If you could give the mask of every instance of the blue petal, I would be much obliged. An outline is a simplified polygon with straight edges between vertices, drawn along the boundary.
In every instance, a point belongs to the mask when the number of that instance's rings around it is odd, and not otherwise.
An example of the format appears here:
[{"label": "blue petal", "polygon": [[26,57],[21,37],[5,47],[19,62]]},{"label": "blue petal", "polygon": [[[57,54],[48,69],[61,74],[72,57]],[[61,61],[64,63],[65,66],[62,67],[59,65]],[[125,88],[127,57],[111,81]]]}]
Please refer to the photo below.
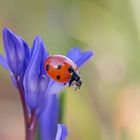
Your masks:
[{"label": "blue petal", "polygon": [[72,48],[68,51],[67,56],[69,58],[74,62],[76,62],[79,58],[81,54],[81,52],[80,48]]},{"label": "blue petal", "polygon": [[[46,74],[46,72],[44,68],[44,63],[47,58],[49,54],[47,50],[46,49],[45,45],[39,36],[37,36],[34,41],[33,46],[30,51],[31,55],[31,57],[33,53],[35,48],[36,48],[36,46],[40,45],[40,46],[42,49],[42,55],[41,53],[42,57],[41,55],[42,59],[42,60],[40,64],[40,68],[38,69],[39,71],[39,73]],[[36,39],[40,40],[38,45],[35,45],[35,43]]]},{"label": "blue petal", "polygon": [[10,70],[9,69],[8,65],[5,59],[1,54],[0,56],[0,63],[6,70]]},{"label": "blue petal", "polygon": [[38,90],[38,86],[39,78],[38,69],[42,60],[41,61],[42,57],[42,47],[40,45],[40,38],[38,37],[36,37],[33,44],[33,50],[32,52],[30,61],[25,73],[24,77],[24,81],[23,84],[24,82],[25,93],[25,97],[28,105],[32,108],[36,107],[36,103]]},{"label": "blue petal", "polygon": [[8,71],[9,71],[12,82],[15,87],[17,87],[16,82],[16,80],[13,74],[9,69],[8,65],[4,57],[0,55],[0,64]]},{"label": "blue petal", "polygon": [[50,94],[58,93],[65,87],[64,84],[65,83],[61,83],[57,82],[50,78],[49,85],[48,86],[47,93]]},{"label": "blue petal", "polygon": [[41,44],[43,49],[42,60],[41,68],[42,72],[41,70],[42,74],[46,75],[46,69],[44,68],[44,64],[46,60],[49,55],[48,50],[47,52],[44,42],[43,44],[43,40]]},{"label": "blue petal", "polygon": [[80,48],[72,48],[72,50],[71,48],[67,54],[68,59],[69,58],[74,62],[75,62],[78,67],[79,67],[85,63],[92,55],[93,57],[93,53],[94,52],[90,51],[81,52]]},{"label": "blue petal", "polygon": [[42,62],[44,58],[45,53],[44,48],[44,46],[42,44],[42,40],[37,36],[34,41],[32,50],[31,55],[30,61],[26,70],[24,77],[24,84],[25,92],[25,96],[27,103],[31,109],[38,107],[38,106],[41,101],[42,97],[45,93],[44,92],[46,91],[48,83],[48,77],[45,75],[43,75],[42,70],[44,68]]},{"label": "blue petal", "polygon": [[30,61],[25,73],[24,78],[24,87],[26,88],[27,92],[35,93],[33,92],[35,92],[38,85],[38,79],[39,81],[38,72],[38,67],[39,67],[41,62],[42,48],[40,45],[40,40],[37,36],[37,38],[35,38],[33,45],[33,53],[32,53]]},{"label": "blue petal", "polygon": [[28,63],[29,63],[30,55],[29,47],[27,43],[21,38],[24,48],[24,49],[26,56],[24,62],[25,67],[27,67]]},{"label": "blue petal", "polygon": [[24,49],[23,43],[21,39],[11,31],[7,28],[4,28],[3,31],[3,40],[5,52],[6,54],[7,62],[11,71],[14,73],[12,74],[19,75],[23,75],[24,71],[25,71],[24,66],[24,61],[26,57],[25,54],[26,56]]},{"label": "blue petal", "polygon": [[81,55],[79,59],[75,62],[77,65],[79,67],[85,63],[89,58],[93,56],[93,52],[89,51],[84,51],[86,52],[81,53]]},{"label": "blue petal", "polygon": [[55,140],[65,140],[68,134],[68,131],[65,125],[58,124],[57,134]]},{"label": "blue petal", "polygon": [[58,116],[58,100],[56,94],[48,94],[47,103],[45,111],[41,114],[39,119],[40,125],[40,130],[41,140],[55,140],[57,130]]}]

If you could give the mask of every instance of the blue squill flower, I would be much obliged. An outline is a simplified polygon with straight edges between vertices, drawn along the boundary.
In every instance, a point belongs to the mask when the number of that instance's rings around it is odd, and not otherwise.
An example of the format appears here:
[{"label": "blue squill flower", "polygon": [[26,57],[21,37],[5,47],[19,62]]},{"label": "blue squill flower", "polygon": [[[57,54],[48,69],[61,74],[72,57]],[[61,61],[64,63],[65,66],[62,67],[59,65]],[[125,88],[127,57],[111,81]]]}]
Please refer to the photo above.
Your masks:
[{"label": "blue squill flower", "polygon": [[[13,81],[15,84],[15,76],[20,76],[25,79],[24,80],[24,85],[25,95],[26,101],[29,107],[32,109],[36,108],[39,104],[39,102],[42,102],[41,99],[44,94],[41,94],[45,92],[50,94],[51,93],[57,93],[64,88],[64,84],[60,83],[57,82],[47,76],[44,67],[44,62],[48,56],[48,52],[46,51],[45,46],[42,40],[38,37],[35,39],[31,50],[30,52],[27,43],[20,37],[16,35],[11,31],[7,28],[3,28],[3,38],[4,46],[6,57],[6,59],[0,55],[0,62],[10,73]],[[79,67],[87,61],[93,54],[91,51],[87,51],[83,52],[78,48],[73,48],[67,53],[67,57],[68,57],[77,64],[78,68]]]},{"label": "blue squill flower", "polygon": [[65,138],[67,137],[68,131],[67,133],[67,128],[64,126],[66,125],[58,124],[58,115],[59,111],[58,113],[59,108],[58,104],[57,94],[48,94],[47,103],[45,110],[40,116],[39,118],[39,122],[40,126],[39,125],[40,130],[40,134],[41,140],[65,140]]},{"label": "blue squill flower", "polygon": [[[20,37],[16,35],[8,29],[4,27],[3,34],[3,39],[6,58],[0,55],[0,63],[3,67],[9,71],[12,78],[13,82],[19,90],[21,96],[23,107],[25,119],[25,123],[28,131],[30,131],[30,127],[35,123],[33,118],[39,117],[40,122],[41,134],[42,140],[64,140],[67,134],[67,130],[65,126],[58,123],[58,100],[56,94],[60,92],[66,85],[57,82],[52,79],[47,75],[44,67],[44,63],[48,56],[48,53],[44,44],[40,37],[36,37],[34,41],[31,49],[29,49],[27,43]],[[71,59],[79,67],[83,65],[93,54],[91,51],[87,51],[83,52],[78,48],[73,48],[67,53],[67,57]]]}]

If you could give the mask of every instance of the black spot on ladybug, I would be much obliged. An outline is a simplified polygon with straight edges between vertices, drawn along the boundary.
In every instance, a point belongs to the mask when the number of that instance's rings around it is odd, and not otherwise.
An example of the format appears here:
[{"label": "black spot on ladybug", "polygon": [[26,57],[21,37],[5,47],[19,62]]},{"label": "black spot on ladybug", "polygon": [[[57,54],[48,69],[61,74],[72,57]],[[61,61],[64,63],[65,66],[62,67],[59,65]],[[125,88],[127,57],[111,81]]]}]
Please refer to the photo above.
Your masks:
[{"label": "black spot on ladybug", "polygon": [[61,65],[59,65],[58,64],[57,69],[61,69]]},{"label": "black spot on ladybug", "polygon": [[70,73],[74,72],[74,70],[71,66],[70,68],[69,66],[68,71]]},{"label": "black spot on ladybug", "polygon": [[48,63],[46,66],[46,70],[48,71],[50,67],[50,65]]},{"label": "black spot on ladybug", "polygon": [[58,81],[60,79],[60,75],[58,75],[56,77]]}]

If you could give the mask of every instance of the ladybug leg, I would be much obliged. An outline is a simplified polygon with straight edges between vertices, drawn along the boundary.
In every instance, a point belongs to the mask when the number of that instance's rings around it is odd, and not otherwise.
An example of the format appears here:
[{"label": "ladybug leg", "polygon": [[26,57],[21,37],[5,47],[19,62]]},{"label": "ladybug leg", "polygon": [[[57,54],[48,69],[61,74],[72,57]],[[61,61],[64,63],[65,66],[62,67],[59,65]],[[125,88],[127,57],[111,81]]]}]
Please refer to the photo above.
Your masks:
[{"label": "ladybug leg", "polygon": [[69,82],[69,87],[71,87],[74,80],[74,78],[72,76]]},{"label": "ladybug leg", "polygon": [[69,82],[69,87],[71,87],[72,86],[73,78],[71,78]]},{"label": "ladybug leg", "polygon": [[79,89],[79,87],[77,87],[75,89],[76,92],[77,88]]},{"label": "ladybug leg", "polygon": [[75,90],[80,89],[81,85],[82,85],[82,81],[79,79],[80,80],[76,82],[76,86]]}]

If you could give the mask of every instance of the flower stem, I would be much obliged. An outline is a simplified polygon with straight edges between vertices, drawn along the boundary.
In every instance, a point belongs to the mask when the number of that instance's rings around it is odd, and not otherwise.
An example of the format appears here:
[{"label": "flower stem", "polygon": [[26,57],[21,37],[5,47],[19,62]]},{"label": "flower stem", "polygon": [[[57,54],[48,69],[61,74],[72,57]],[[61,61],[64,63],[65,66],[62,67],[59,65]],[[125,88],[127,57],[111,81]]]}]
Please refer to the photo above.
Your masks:
[{"label": "flower stem", "polygon": [[34,110],[30,113],[28,110],[27,105],[26,107],[25,95],[24,91],[23,84],[21,81],[20,77],[18,76],[14,77],[16,78],[16,82],[20,97],[22,105],[23,112],[24,116],[25,132],[25,140],[33,140],[34,136],[35,129],[37,120],[36,116],[36,112]]},{"label": "flower stem", "polygon": [[31,114],[31,116],[29,124],[27,129],[28,131],[26,136],[26,140],[33,140],[34,138],[35,131],[36,127],[37,117],[36,116],[36,112],[33,110]]}]

